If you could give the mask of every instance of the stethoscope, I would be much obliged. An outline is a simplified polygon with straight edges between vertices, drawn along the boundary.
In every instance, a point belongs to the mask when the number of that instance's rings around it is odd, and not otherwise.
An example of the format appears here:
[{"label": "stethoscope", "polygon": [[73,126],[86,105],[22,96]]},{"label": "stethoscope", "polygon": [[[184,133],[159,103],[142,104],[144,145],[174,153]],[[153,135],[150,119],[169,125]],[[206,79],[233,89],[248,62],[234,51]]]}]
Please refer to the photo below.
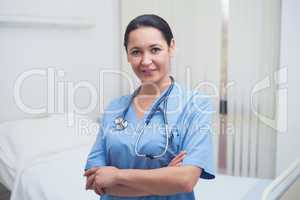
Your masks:
[{"label": "stethoscope", "polygon": [[[153,106],[146,118],[144,124],[141,128],[137,130],[138,136],[137,140],[136,141],[134,149],[136,156],[140,157],[144,157],[152,159],[156,159],[161,157],[165,155],[167,151],[169,144],[169,132],[167,116],[167,104],[168,98],[174,86],[174,78],[170,76],[171,81],[171,85],[169,86],[167,90],[156,102]],[[163,113],[163,120],[165,127],[166,138],[165,147],[162,153],[155,155],[147,154],[143,154],[138,151],[138,147],[141,137],[143,134],[146,127],[150,122],[153,116],[157,111]],[[132,95],[130,100],[127,106],[123,112],[121,116],[117,117],[114,121],[116,130],[120,131],[125,130],[128,126],[128,122],[125,118],[130,106],[133,101],[134,98],[138,93],[141,87],[139,87]],[[159,106],[163,103],[163,109]]]}]

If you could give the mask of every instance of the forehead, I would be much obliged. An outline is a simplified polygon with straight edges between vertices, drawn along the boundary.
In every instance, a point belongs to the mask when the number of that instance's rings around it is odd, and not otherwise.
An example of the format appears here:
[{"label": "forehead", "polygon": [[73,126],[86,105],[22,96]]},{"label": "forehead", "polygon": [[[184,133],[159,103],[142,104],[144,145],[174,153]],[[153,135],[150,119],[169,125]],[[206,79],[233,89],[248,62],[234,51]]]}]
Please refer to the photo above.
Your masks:
[{"label": "forehead", "polygon": [[167,43],[161,32],[157,29],[152,27],[141,27],[139,28],[134,30],[130,32],[128,39],[128,49],[134,47],[138,47],[140,48],[150,46],[155,44],[162,45],[167,45]]}]

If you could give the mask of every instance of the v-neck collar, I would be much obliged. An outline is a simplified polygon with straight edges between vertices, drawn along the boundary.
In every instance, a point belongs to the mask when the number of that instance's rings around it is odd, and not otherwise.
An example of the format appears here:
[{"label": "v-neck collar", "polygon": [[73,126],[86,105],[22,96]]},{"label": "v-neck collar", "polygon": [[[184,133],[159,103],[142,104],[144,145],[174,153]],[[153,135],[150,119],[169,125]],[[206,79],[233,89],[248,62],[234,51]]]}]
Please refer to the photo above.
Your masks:
[{"label": "v-neck collar", "polygon": [[[129,109],[129,110],[133,117],[132,120],[133,120],[135,125],[142,123],[145,123],[146,118],[150,113],[154,106],[157,102],[158,101],[165,95],[168,90],[169,87],[168,86],[160,95],[160,96],[155,99],[145,112],[143,116],[144,117],[138,118],[138,117],[132,101],[130,106]],[[177,86],[178,88],[176,81],[174,81],[174,84],[172,90],[170,92],[169,96],[171,96],[174,91],[174,89],[175,91]],[[163,105],[162,103],[158,106],[162,109],[163,109]],[[168,103],[169,105],[169,102]]]}]

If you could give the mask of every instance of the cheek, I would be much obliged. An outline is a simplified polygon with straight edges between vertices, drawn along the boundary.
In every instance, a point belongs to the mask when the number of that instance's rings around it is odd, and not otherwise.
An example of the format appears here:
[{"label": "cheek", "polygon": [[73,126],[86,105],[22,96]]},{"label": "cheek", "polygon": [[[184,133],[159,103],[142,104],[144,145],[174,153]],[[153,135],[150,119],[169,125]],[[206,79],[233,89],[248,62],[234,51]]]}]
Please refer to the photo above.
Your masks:
[{"label": "cheek", "polygon": [[165,56],[166,57],[162,57],[156,60],[156,62],[160,69],[160,71],[168,71],[170,67],[170,61],[169,57]]},{"label": "cheek", "polygon": [[130,60],[132,61],[128,63],[132,66],[131,67],[135,74],[138,74],[139,73],[139,69],[140,63],[137,59],[133,59],[135,60]]},{"label": "cheek", "polygon": [[128,60],[129,64],[133,67],[131,68],[137,68],[138,67],[140,62],[138,58],[133,58]]}]

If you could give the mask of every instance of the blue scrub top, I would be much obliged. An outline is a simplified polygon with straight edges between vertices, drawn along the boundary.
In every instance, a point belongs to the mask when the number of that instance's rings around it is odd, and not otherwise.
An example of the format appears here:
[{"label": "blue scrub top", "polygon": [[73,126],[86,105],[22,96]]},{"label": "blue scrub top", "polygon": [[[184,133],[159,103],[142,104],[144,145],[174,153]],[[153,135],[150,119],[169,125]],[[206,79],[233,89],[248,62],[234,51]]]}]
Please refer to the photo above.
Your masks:
[{"label": "blue scrub top", "polygon": [[[138,119],[131,104],[125,118],[128,122],[128,127],[122,131],[116,130],[114,120],[123,114],[130,101],[131,95],[123,96],[111,102],[109,106],[105,109],[100,121],[100,129],[95,143],[88,157],[85,169],[89,169],[93,167],[110,166],[114,166],[120,169],[154,169],[168,166],[170,162],[180,151],[184,150],[188,153],[182,162],[182,166],[189,165],[196,166],[203,169],[200,178],[209,179],[214,179],[214,173],[212,137],[212,129],[211,116],[214,111],[208,97],[198,92],[184,90],[176,81],[175,84],[169,96],[167,106],[167,119],[170,127],[169,144],[168,150],[163,157],[156,159],[152,159],[136,156],[134,148],[138,137],[138,129],[144,125],[145,116],[143,119]],[[137,149],[140,154],[145,154],[158,155],[162,153],[165,147],[166,141],[166,135],[163,120],[163,114],[158,111],[152,118],[149,124],[142,135]],[[194,192],[189,193],[178,193],[173,195],[163,196],[129,197],[116,197],[108,195],[101,196],[101,200],[123,199],[138,200],[144,199],[151,200],[162,200],[166,199],[173,200],[191,200],[195,199]],[[151,108],[144,114],[147,116]],[[159,98],[151,105],[153,106]],[[163,108],[163,103],[161,103],[161,108]],[[164,95],[165,91],[160,95]]]}]

